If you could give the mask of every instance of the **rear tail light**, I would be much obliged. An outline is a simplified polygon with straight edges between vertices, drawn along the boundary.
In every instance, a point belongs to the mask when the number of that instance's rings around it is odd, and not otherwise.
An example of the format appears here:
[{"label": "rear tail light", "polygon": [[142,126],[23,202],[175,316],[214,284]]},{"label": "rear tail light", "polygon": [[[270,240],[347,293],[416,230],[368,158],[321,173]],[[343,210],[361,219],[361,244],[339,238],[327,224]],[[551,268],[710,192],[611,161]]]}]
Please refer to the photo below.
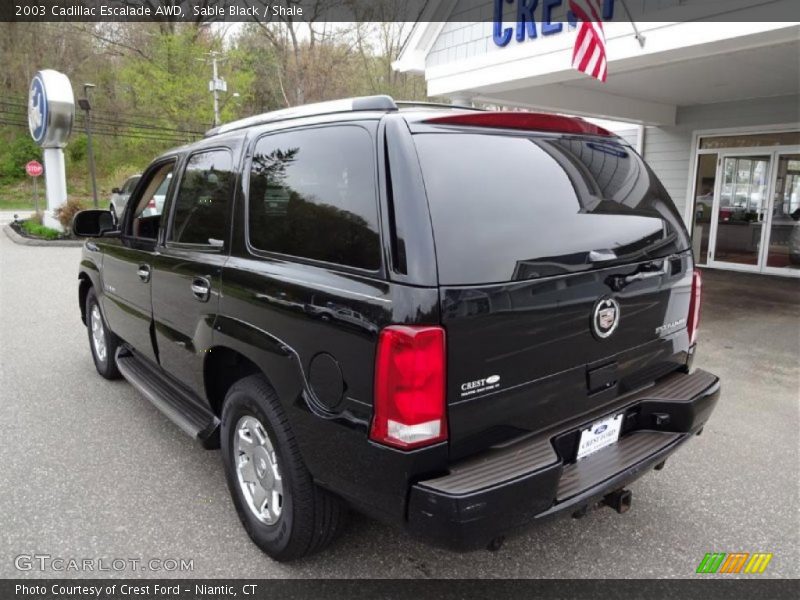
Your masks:
[{"label": "rear tail light", "polygon": [[603,128],[576,117],[571,117],[551,114],[527,112],[513,112],[495,111],[493,112],[480,112],[465,114],[450,115],[428,119],[426,122],[431,124],[496,128],[529,130],[547,132],[554,132],[570,134],[583,134],[614,137],[613,133]]},{"label": "rear tail light", "polygon": [[379,336],[375,368],[374,393],[374,413],[369,438],[379,443],[403,449],[412,449],[437,443],[447,439],[447,429],[445,399],[445,333],[441,327],[427,326],[391,326],[382,330]]},{"label": "rear tail light", "polygon": [[701,272],[696,269],[693,273],[691,295],[688,319],[687,327],[691,345],[696,343],[700,317],[702,288],[702,279]]}]

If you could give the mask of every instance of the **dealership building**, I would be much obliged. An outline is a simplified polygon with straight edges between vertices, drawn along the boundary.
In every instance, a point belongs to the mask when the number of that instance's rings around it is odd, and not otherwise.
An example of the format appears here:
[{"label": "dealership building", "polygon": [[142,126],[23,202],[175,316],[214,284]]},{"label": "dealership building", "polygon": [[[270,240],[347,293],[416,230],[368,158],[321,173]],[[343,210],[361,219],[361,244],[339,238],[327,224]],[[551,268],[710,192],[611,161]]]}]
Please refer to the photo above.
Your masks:
[{"label": "dealership building", "polygon": [[[398,71],[424,74],[429,96],[450,98],[455,104],[475,103],[572,114],[617,122],[611,127],[641,153],[659,177],[683,215],[692,237],[696,261],[708,267],[784,276],[800,277],[800,23],[765,20],[796,6],[795,0],[766,2],[730,0],[672,0],[603,1],[608,77],[605,84],[571,68],[577,31],[567,15],[567,1],[485,0],[434,0],[428,3],[395,66]],[[639,11],[631,17],[627,10],[635,4]]]}]

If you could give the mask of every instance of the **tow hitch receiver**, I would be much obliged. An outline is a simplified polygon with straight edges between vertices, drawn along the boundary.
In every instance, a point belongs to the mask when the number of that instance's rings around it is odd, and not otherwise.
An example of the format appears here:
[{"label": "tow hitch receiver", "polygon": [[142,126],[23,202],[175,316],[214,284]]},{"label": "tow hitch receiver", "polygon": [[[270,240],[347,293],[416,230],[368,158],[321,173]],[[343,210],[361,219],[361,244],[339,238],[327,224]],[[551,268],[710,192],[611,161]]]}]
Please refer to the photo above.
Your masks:
[{"label": "tow hitch receiver", "polygon": [[631,508],[632,498],[632,493],[630,490],[622,489],[613,492],[604,497],[602,504],[610,507],[620,514],[627,512]]},{"label": "tow hitch receiver", "polygon": [[586,517],[592,512],[606,506],[614,509],[617,513],[622,514],[626,512],[631,508],[632,498],[632,491],[624,489],[620,489],[606,495],[600,502],[592,504],[583,505],[572,513],[573,519],[581,519]]}]

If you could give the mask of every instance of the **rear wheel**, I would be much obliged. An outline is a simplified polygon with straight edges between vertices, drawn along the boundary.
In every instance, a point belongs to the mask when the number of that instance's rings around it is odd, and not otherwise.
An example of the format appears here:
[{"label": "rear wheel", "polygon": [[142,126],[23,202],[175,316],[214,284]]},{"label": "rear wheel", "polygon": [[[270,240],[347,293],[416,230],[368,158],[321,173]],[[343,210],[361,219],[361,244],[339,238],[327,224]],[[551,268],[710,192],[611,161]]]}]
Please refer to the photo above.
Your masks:
[{"label": "rear wheel", "polygon": [[267,554],[277,561],[290,561],[321,550],[333,540],[341,528],[347,510],[338,498],[315,485],[304,463],[276,393],[262,376],[254,375],[237,382],[228,392],[222,413],[221,448],[228,486],[240,520],[253,541]]},{"label": "rear wheel", "polygon": [[90,289],[87,294],[86,301],[86,323],[92,356],[98,373],[106,379],[118,379],[122,376],[117,368],[115,356],[119,344],[119,340],[108,327],[102,314],[94,289]]}]

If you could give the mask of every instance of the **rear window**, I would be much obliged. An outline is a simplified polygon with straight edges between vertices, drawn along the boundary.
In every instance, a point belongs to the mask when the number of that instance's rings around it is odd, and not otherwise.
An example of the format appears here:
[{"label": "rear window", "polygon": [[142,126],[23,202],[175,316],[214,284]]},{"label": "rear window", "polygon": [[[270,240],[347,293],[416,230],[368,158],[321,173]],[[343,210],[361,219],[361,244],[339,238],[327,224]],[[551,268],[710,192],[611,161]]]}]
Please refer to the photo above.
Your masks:
[{"label": "rear window", "polygon": [[503,282],[556,275],[602,267],[617,262],[662,257],[690,247],[680,217],[663,187],[637,154],[617,142],[574,137],[549,138],[475,133],[434,133],[415,135],[434,230],[440,282],[445,285]]}]

